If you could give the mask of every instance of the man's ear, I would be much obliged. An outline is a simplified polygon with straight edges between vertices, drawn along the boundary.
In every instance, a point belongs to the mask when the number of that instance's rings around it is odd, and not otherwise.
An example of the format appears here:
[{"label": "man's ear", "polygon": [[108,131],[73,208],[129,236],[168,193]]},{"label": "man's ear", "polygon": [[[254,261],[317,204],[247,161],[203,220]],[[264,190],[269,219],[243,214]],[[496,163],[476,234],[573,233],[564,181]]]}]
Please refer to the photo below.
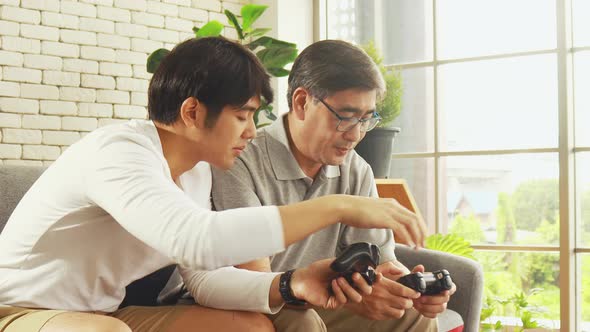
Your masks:
[{"label": "man's ear", "polygon": [[184,100],[180,108],[180,118],[185,126],[189,128],[194,127],[199,128],[204,127],[205,123],[205,119],[207,114],[207,109],[204,104],[194,97],[190,97]]},{"label": "man's ear", "polygon": [[313,98],[306,89],[302,88],[303,87],[299,87],[293,92],[292,99],[292,112],[294,112],[295,117],[299,120],[305,120],[305,113],[307,109],[307,103],[311,103]]}]

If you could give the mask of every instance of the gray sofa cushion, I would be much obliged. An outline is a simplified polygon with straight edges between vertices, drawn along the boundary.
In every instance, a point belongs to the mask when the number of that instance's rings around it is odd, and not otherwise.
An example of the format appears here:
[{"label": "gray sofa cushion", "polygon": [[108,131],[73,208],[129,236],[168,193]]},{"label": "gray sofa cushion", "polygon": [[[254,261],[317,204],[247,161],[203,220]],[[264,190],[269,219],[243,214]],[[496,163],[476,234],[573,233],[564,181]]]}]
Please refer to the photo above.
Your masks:
[{"label": "gray sofa cushion", "polygon": [[14,209],[23,196],[46,168],[39,166],[20,166],[0,165],[0,232],[1,232]]}]

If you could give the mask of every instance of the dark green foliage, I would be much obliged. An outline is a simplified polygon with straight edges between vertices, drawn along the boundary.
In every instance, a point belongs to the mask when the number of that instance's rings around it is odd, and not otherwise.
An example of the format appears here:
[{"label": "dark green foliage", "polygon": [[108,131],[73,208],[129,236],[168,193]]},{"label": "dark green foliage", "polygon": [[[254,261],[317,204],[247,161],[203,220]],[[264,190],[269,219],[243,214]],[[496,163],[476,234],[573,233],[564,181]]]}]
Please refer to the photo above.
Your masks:
[{"label": "dark green foliage", "polygon": [[161,48],[150,54],[150,55],[147,59],[147,71],[150,73],[154,73],[157,68],[162,60],[170,51],[166,49],[162,48]]},{"label": "dark green foliage", "polygon": [[376,110],[382,118],[381,122],[378,125],[378,127],[387,127],[398,117],[401,111],[402,81],[399,71],[392,69],[388,69],[382,64],[383,59],[373,42],[367,44],[362,46],[366,53],[370,56],[380,69],[384,79],[386,87],[386,91],[381,100],[377,104]]}]

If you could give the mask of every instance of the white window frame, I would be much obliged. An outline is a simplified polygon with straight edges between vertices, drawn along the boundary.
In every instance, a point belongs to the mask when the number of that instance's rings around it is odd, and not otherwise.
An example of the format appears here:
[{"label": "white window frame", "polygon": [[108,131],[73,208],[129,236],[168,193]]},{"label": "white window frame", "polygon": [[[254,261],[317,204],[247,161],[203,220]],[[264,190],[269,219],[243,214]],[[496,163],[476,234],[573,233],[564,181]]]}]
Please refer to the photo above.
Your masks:
[{"label": "white window frame", "polygon": [[[474,245],[474,250],[501,252],[510,251],[560,253],[560,331],[577,331],[581,321],[581,289],[581,267],[576,265],[578,256],[590,253],[590,247],[578,247],[576,239],[576,212],[580,210],[576,205],[575,186],[575,154],[581,152],[590,152],[590,147],[574,147],[573,60],[573,53],[590,50],[590,47],[573,48],[572,27],[572,0],[556,0],[557,48],[530,52],[521,52],[489,56],[473,57],[440,61],[437,56],[436,6],[438,0],[431,0],[433,8],[433,55],[434,61],[396,64],[396,68],[401,69],[421,67],[433,67],[434,77],[434,153],[407,153],[393,154],[393,158],[430,158],[434,159],[435,195],[435,228],[437,232],[441,229],[440,220],[440,194],[439,189],[440,177],[439,162],[442,157],[518,154],[529,153],[557,153],[559,160],[560,241],[558,246]],[[559,139],[557,148],[440,152],[438,140],[438,105],[437,86],[438,82],[437,71],[438,66],[450,63],[498,59],[539,54],[557,54]],[[327,0],[314,0],[315,17],[314,24],[314,37],[316,41],[327,38]],[[380,34],[383,25],[376,23],[376,33]],[[575,278],[575,284],[569,281]]]}]

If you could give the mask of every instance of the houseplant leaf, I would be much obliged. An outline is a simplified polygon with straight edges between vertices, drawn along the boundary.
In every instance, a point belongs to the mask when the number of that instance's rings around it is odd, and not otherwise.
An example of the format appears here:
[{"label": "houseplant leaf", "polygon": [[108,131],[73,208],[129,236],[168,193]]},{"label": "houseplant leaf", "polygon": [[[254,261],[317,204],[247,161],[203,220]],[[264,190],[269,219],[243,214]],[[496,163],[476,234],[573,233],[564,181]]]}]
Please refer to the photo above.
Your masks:
[{"label": "houseplant leaf", "polygon": [[473,255],[473,249],[470,243],[462,238],[454,234],[448,234],[444,235],[440,234],[435,234],[426,238],[426,248],[445,252],[469,258],[475,260],[475,258]]},{"label": "houseplant leaf", "polygon": [[264,47],[268,48],[275,47],[290,47],[296,49],[296,45],[293,43],[288,42],[276,39],[271,37],[265,36],[263,36],[253,41],[246,45],[252,50],[254,50],[258,47]]},{"label": "houseplant leaf", "polygon": [[269,28],[256,28],[249,32],[244,33],[244,38],[249,37],[249,38],[253,38],[265,35],[268,32],[272,30]]},{"label": "houseplant leaf", "polygon": [[387,127],[398,117],[401,112],[401,101],[403,92],[402,85],[402,78],[399,70],[393,68],[387,69],[383,64],[383,58],[379,50],[375,46],[373,41],[370,41],[369,43],[362,45],[363,50],[371,57],[381,72],[382,72],[386,87],[385,93],[380,101],[376,104],[376,110],[382,118],[381,122],[377,126],[381,128]]},{"label": "houseplant leaf", "polygon": [[239,39],[242,40],[244,39],[244,35],[243,32],[242,27],[239,23],[235,15],[230,11],[226,9],[224,12],[227,18],[228,18],[228,22],[236,29],[238,36]]},{"label": "houseplant leaf", "polygon": [[[266,28],[255,28],[251,26],[264,12],[269,6],[249,4],[243,6],[240,11],[242,18],[240,23],[239,17],[229,10],[223,10],[226,16],[230,25],[236,29],[240,43],[247,47],[254,52],[258,50],[257,56],[270,75],[277,77],[286,76],[289,74],[289,70],[284,68],[287,64],[291,63],[295,60],[297,53],[297,49],[295,44],[265,36],[272,29]],[[220,36],[225,26],[217,21],[213,20],[200,27],[194,27],[192,30],[197,38],[215,36]],[[273,120],[277,118],[272,112],[272,105],[263,102],[255,114],[255,122],[258,128],[267,124],[259,124],[258,119],[259,113],[263,110],[268,120]],[[149,72],[153,72],[163,57],[167,54],[166,51],[157,51],[163,53],[155,53],[146,65]],[[248,42],[255,38],[255,40],[249,43],[245,43],[247,37]]]},{"label": "houseplant leaf", "polygon": [[287,64],[293,62],[297,55],[297,50],[291,47],[273,47],[264,49],[256,53],[257,56],[261,61],[266,68],[282,68]]},{"label": "houseplant leaf", "polygon": [[164,57],[170,53],[170,51],[166,49],[162,48],[159,49],[151,53],[147,59],[147,72],[153,74],[156,70]]},{"label": "houseplant leaf", "polygon": [[248,4],[249,5],[244,5],[241,9],[242,23],[242,27],[244,31],[249,32],[251,26],[264,12],[269,6],[262,5]]},{"label": "houseplant leaf", "polygon": [[218,21],[214,20],[212,20],[207,23],[200,28],[193,27],[193,31],[195,32],[195,36],[198,38],[205,37],[212,37],[219,36],[224,28],[223,24]]},{"label": "houseplant leaf", "polygon": [[288,76],[290,72],[289,70],[282,68],[278,68],[272,67],[270,68],[266,68],[267,70],[272,76],[277,77],[281,77]]}]

